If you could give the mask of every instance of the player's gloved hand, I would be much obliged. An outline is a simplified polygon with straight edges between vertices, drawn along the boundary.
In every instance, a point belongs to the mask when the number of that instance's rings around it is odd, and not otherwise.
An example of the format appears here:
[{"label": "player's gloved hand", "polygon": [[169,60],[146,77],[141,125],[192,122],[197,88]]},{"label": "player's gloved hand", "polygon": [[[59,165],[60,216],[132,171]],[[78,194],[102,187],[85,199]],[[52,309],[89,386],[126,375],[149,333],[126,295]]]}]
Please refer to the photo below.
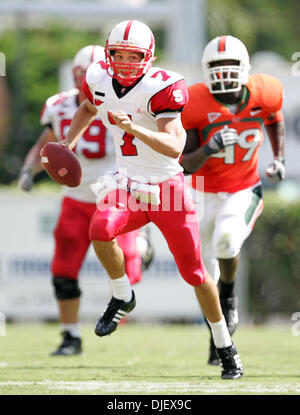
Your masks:
[{"label": "player's gloved hand", "polygon": [[228,126],[225,126],[225,127],[213,135],[209,141],[204,147],[203,149],[206,155],[210,156],[209,155],[217,153],[221,150],[228,146],[233,145],[238,142],[239,138],[238,134],[236,130],[232,128],[228,128]]},{"label": "player's gloved hand", "polygon": [[18,185],[22,190],[27,191],[27,192],[31,190],[34,184],[33,178],[34,176],[32,169],[29,167],[23,167],[20,172],[18,181]]},{"label": "player's gloved hand", "polygon": [[284,159],[280,159],[278,158],[273,161],[266,170],[266,174],[269,179],[274,183],[278,183],[280,181],[285,179],[286,171],[284,164]]}]

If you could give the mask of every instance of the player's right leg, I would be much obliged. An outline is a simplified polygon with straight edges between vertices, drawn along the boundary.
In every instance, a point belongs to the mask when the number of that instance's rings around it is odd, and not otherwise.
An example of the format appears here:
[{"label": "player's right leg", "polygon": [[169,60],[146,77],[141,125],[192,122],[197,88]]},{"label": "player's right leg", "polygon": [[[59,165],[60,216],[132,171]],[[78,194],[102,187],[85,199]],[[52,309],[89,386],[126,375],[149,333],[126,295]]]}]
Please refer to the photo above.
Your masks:
[{"label": "player's right leg", "polygon": [[79,322],[79,317],[80,297],[81,293],[78,282],[78,274],[90,243],[88,236],[89,222],[92,215],[95,210],[95,204],[81,202],[68,198],[64,198],[62,204],[60,216],[54,232],[55,240],[55,252],[51,267],[53,279],[54,294],[58,304],[59,312],[59,318],[63,340],[56,350],[51,355],[72,355],[81,353],[82,349],[82,345]]},{"label": "player's right leg", "polygon": [[[95,329],[95,334],[101,337],[108,335],[115,331],[121,319],[127,315],[135,306],[135,296],[128,277],[125,272],[125,268],[124,253],[115,239],[121,234],[133,231],[144,225],[148,222],[147,218],[144,212],[140,211],[134,212],[128,209],[128,198],[132,198],[129,193],[123,190],[117,190],[112,192],[103,200],[94,214],[90,224],[90,240],[92,241],[95,252],[98,258],[108,274],[112,291],[112,297],[108,304],[107,308],[98,320]],[[104,202],[113,199],[114,203]],[[123,204],[118,203],[122,199]]]},{"label": "player's right leg", "polygon": [[[193,227],[191,222],[188,226],[185,226],[185,231],[177,234],[177,230],[172,233],[172,229],[163,232],[177,264],[180,272],[184,279],[194,287],[198,300],[204,315],[207,320],[211,330],[214,344],[216,348],[218,357],[221,362],[222,368],[221,379],[238,379],[243,376],[243,370],[239,356],[233,343],[227,327],[225,319],[222,312],[217,286],[205,269],[201,259],[201,251],[198,224],[196,222]],[[180,222],[174,218],[174,223],[176,223],[176,228],[180,229]],[[190,228],[190,232],[186,231]]]},{"label": "player's right leg", "polygon": [[238,299],[235,290],[235,283],[239,262],[240,252],[244,242],[250,234],[258,217],[262,213],[263,206],[262,189],[260,185],[255,187],[224,196],[217,213],[215,221],[215,229],[212,237],[213,251],[218,259],[220,272],[219,287],[219,293],[222,310],[230,333],[233,336],[239,320],[238,315]]}]

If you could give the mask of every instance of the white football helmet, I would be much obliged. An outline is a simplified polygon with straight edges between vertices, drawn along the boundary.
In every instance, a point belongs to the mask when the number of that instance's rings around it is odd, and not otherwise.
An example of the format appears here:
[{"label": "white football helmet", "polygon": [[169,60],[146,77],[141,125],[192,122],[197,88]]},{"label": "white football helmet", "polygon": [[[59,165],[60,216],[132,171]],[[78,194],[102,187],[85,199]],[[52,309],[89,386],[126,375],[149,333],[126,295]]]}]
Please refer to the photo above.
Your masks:
[{"label": "white football helmet", "polygon": [[72,68],[74,81],[77,88],[80,88],[87,69],[93,62],[97,62],[101,60],[105,60],[105,56],[104,47],[97,45],[90,45],[84,47],[78,51],[73,60]]},{"label": "white football helmet", "polygon": [[[131,20],[127,21],[124,21],[116,25],[112,30],[106,42],[105,52],[107,68],[107,71],[110,76],[118,80],[119,83],[124,86],[129,86],[133,84],[143,75],[148,71],[155,59],[154,55],[155,47],[155,40],[152,32],[148,26],[141,22],[136,20]],[[114,50],[124,50],[142,53],[143,57],[142,61],[138,63],[118,63],[114,61]]]},{"label": "white football helmet", "polygon": [[[202,58],[202,67],[205,83],[211,93],[226,93],[238,91],[240,90],[242,86],[248,82],[250,69],[249,56],[248,52],[244,44],[238,39],[229,35],[224,35],[215,38],[208,43],[204,50]],[[230,60],[238,61],[236,62],[238,63],[226,65],[221,62],[219,66],[215,62]]]}]

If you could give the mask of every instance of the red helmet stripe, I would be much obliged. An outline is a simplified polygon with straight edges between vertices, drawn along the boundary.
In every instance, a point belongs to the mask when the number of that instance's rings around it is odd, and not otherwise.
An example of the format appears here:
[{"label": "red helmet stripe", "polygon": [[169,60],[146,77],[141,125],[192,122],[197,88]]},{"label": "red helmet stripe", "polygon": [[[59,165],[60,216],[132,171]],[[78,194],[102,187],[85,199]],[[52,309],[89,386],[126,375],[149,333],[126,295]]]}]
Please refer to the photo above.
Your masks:
[{"label": "red helmet stripe", "polygon": [[151,33],[151,40],[149,48],[152,53],[152,49],[154,44],[154,36],[152,32]]},{"label": "red helmet stripe", "polygon": [[127,25],[125,29],[123,40],[128,40],[130,28],[131,28],[133,21],[134,20],[130,20]]},{"label": "red helmet stripe", "polygon": [[226,35],[222,35],[219,39],[218,50],[218,52],[223,52],[225,51],[226,41]]},{"label": "red helmet stripe", "polygon": [[91,64],[94,60],[94,56],[96,47],[94,44],[93,47],[90,59],[91,60]]}]

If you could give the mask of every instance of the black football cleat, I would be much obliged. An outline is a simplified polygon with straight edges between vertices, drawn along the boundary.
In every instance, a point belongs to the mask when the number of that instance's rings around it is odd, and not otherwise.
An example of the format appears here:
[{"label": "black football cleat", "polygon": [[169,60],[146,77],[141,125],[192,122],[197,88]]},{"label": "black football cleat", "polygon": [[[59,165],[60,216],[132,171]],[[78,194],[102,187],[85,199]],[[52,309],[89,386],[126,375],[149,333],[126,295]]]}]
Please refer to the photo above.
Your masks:
[{"label": "black football cleat", "polygon": [[212,336],[210,338],[210,342],[209,355],[208,362],[206,362],[210,365],[218,366],[219,364],[219,358],[217,354],[216,348],[214,344],[214,342]]},{"label": "black football cleat", "polygon": [[135,308],[136,304],[135,295],[132,290],[132,299],[128,302],[112,297],[108,304],[106,309],[98,321],[95,328],[95,334],[100,337],[108,335],[115,331],[121,319],[127,315],[131,311]]},{"label": "black football cleat", "polygon": [[221,375],[222,379],[227,380],[231,380],[240,379],[243,375],[243,370],[241,360],[239,355],[234,344],[230,345],[232,346],[221,348],[216,348],[222,369]]},{"label": "black football cleat", "polygon": [[236,296],[235,296],[224,299],[220,297],[220,301],[223,314],[225,318],[229,333],[232,336],[236,329],[237,325],[239,321],[238,316],[237,306],[238,304],[238,300]]},{"label": "black football cleat", "polygon": [[81,354],[82,350],[82,343],[80,338],[71,336],[71,334],[67,331],[62,331],[63,341],[59,347],[55,351],[50,354],[53,356],[68,356]]}]

